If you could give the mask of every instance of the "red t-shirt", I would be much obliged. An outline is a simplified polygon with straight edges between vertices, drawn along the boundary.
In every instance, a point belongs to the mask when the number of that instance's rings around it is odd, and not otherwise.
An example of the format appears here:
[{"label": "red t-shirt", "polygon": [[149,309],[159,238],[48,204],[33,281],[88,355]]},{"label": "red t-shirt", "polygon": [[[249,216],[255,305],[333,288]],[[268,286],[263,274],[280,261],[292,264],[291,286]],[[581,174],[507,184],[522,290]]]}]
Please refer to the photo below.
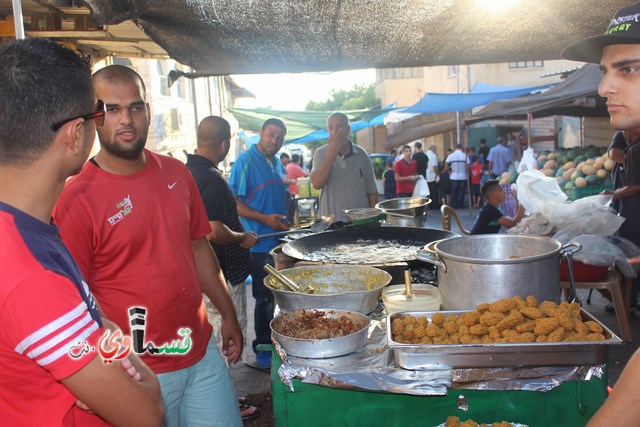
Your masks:
[{"label": "red t-shirt", "polygon": [[88,346],[96,348],[102,332],[96,320],[98,316],[95,303],[82,279],[80,272],[59,238],[57,227],[44,223],[10,206],[0,203],[0,269],[2,276],[0,283],[0,364],[2,371],[0,378],[0,424],[8,426],[71,426],[82,416],[82,426],[106,425],[105,421],[81,410],[74,405],[77,398],[60,382],[82,369],[97,355],[96,351],[85,353],[82,357],[72,358],[69,353],[70,348],[86,341]]},{"label": "red t-shirt", "polygon": [[203,357],[212,331],[207,316],[195,268],[192,241],[207,235],[211,230],[199,191],[189,170],[180,161],[145,150],[147,164],[143,170],[131,175],[116,175],[105,171],[88,161],[81,173],[68,181],[54,211],[54,219],[61,229],[61,235],[77,262],[100,306],[108,318],[118,324],[126,335],[131,335],[129,307],[147,308],[144,342],[152,342],[156,348],[183,338],[177,333],[182,327],[191,329],[191,349],[184,355],[165,355],[142,353],[142,359],[156,373],[170,372],[191,366]]},{"label": "red t-shirt", "polygon": [[480,184],[482,176],[483,169],[483,165],[475,163],[470,166],[471,180],[471,184]]},{"label": "red t-shirt", "polygon": [[[394,172],[402,177],[406,176],[417,175],[417,163],[414,159],[409,163],[402,159],[395,162],[394,167]],[[414,189],[414,180],[400,181],[396,179],[396,193],[412,193]]]},{"label": "red t-shirt", "polygon": [[[288,178],[295,181],[299,178],[305,177],[309,176],[299,165],[292,162],[290,162],[286,167]],[[290,194],[294,195],[294,196],[298,194],[298,188],[297,183],[289,184],[289,190]]]}]

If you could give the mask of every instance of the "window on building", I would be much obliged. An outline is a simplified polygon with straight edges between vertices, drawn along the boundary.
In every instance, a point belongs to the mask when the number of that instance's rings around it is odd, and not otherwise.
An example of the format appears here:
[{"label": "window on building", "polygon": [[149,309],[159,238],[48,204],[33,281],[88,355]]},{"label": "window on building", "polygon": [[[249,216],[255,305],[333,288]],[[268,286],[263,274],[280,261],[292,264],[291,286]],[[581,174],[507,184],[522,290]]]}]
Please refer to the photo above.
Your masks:
[{"label": "window on building", "polygon": [[180,119],[178,109],[172,107],[171,112],[171,127],[172,131],[179,131],[180,129]]},{"label": "window on building", "polygon": [[509,68],[513,69],[532,68],[540,68],[544,66],[544,61],[542,60],[534,60],[530,61],[523,61],[509,62]]},{"label": "window on building", "polygon": [[168,78],[169,70],[166,61],[162,60],[157,60],[157,72],[159,76],[160,90],[161,94],[165,96],[171,96],[171,92],[168,83],[169,82]]},{"label": "window on building", "polygon": [[455,77],[457,74],[458,70],[458,66],[456,65],[450,65],[448,66],[447,67],[447,76],[450,77]]}]

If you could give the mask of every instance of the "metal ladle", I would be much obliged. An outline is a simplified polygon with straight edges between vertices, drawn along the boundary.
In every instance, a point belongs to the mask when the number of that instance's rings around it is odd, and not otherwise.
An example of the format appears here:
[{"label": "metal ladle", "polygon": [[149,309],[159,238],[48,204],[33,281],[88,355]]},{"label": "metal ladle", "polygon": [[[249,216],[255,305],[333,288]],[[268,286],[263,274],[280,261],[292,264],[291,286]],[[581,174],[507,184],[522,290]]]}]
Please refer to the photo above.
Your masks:
[{"label": "metal ladle", "polygon": [[313,294],[315,290],[312,286],[307,286],[303,291],[300,286],[290,279],[282,274],[269,264],[264,264],[264,270],[274,277],[274,278],[294,292],[301,293]]},{"label": "metal ladle", "polygon": [[413,299],[412,282],[410,272],[410,270],[405,270],[404,272],[405,286],[405,295],[407,300],[409,301]]},{"label": "metal ladle", "polygon": [[313,233],[323,232],[329,228],[333,224],[334,220],[334,215],[323,215],[317,219],[307,228],[301,228],[293,230],[289,230],[258,235],[257,237],[258,239],[263,238],[281,236],[296,233],[311,231]]}]

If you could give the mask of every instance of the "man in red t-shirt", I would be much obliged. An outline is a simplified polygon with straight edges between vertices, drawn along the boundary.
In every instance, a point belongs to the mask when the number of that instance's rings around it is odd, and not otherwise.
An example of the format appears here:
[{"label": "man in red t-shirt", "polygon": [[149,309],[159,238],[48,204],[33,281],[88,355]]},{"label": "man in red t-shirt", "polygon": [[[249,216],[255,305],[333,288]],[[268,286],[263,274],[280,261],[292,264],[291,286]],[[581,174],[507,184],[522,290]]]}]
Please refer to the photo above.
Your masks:
[{"label": "man in red t-shirt", "polygon": [[481,206],[482,200],[482,195],[480,189],[483,171],[483,165],[479,156],[473,155],[471,158],[470,174],[471,176],[471,191],[473,202],[473,207],[478,208]]},{"label": "man in red t-shirt", "polygon": [[[67,178],[79,171],[91,151],[97,126],[101,125],[105,112],[102,104],[97,102],[91,85],[88,65],[70,49],[46,39],[36,38],[6,44],[0,48],[0,134],[0,270],[0,372],[0,424],[8,426],[56,426],[159,425],[162,419],[162,405],[158,381],[151,371],[131,352],[122,358],[115,356],[109,363],[97,354],[103,349],[101,338],[115,326],[100,316],[96,302],[76,263],[59,237],[59,229],[51,221],[51,211]],[[118,343],[117,354],[126,355]]]},{"label": "man in red t-shirt", "polygon": [[412,150],[410,146],[405,145],[402,150],[403,157],[394,164],[395,177],[396,183],[396,192],[398,197],[412,197],[413,193],[415,180],[417,179],[417,162],[411,158]]},{"label": "man in red t-shirt", "polygon": [[310,176],[302,169],[299,164],[300,160],[300,156],[297,154],[293,154],[291,158],[291,162],[286,165],[286,168],[289,179],[294,181],[290,183],[289,191],[294,197],[298,194],[297,179]]}]

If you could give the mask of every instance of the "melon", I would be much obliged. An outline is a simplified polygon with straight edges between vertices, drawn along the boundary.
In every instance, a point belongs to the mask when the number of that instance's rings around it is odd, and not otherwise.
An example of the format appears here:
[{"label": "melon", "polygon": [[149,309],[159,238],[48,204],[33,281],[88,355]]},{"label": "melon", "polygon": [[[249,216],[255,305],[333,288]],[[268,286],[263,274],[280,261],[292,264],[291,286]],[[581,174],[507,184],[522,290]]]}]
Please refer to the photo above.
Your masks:
[{"label": "melon", "polygon": [[547,157],[548,160],[554,160],[556,156],[556,154],[552,152],[548,154]]},{"label": "melon", "polygon": [[538,156],[538,160],[546,160],[544,161],[548,160],[548,158],[546,154],[541,154],[543,155]]},{"label": "melon", "polygon": [[607,171],[604,169],[599,169],[598,171],[597,169],[596,175],[598,178],[603,179],[607,177],[608,175]]},{"label": "melon", "polygon": [[600,184],[601,181],[600,180],[596,175],[590,175],[585,178],[587,182],[588,185],[596,185]]},{"label": "melon", "polygon": [[548,160],[544,165],[543,169],[553,169],[557,168],[557,163],[553,160]]},{"label": "melon", "polygon": [[563,175],[566,171],[564,171],[564,170],[560,168],[555,172],[555,176],[558,177],[562,177]]},{"label": "melon", "polygon": [[573,169],[571,168],[575,169],[576,165],[576,163],[572,161],[569,161],[564,164],[562,168],[566,170]]},{"label": "melon", "polygon": [[576,188],[583,188],[587,186],[587,181],[586,179],[582,177],[578,177],[577,179],[576,177],[575,184]]},{"label": "melon", "polygon": [[584,167],[583,165],[582,171],[585,175],[589,176],[591,175],[595,175],[596,171],[595,167],[591,165],[585,165]]},{"label": "melon", "polygon": [[542,172],[545,176],[549,177],[553,177],[555,175],[555,171],[552,169],[543,169]]},{"label": "melon", "polygon": [[576,167],[576,169],[582,171],[582,169],[586,164],[583,160],[581,163],[580,161]]},{"label": "melon", "polygon": [[564,188],[567,189],[573,189],[575,185],[574,182],[575,181],[568,181],[570,182],[566,183]]},{"label": "melon", "polygon": [[559,182],[559,186],[562,188],[566,188],[566,185],[571,182],[571,181],[567,179],[563,179]]},{"label": "melon", "polygon": [[602,169],[604,166],[605,160],[603,157],[599,157],[595,159],[594,165],[596,168],[597,169]]},{"label": "melon", "polygon": [[615,165],[615,161],[611,159],[607,159],[604,164],[604,168],[608,171],[612,171],[613,170]]},{"label": "melon", "polygon": [[574,161],[577,163],[579,163],[585,161],[586,157],[581,155],[576,156],[573,160]]},{"label": "melon", "polygon": [[593,158],[589,158],[584,161],[589,165],[594,165],[595,163],[595,159]]},{"label": "melon", "polygon": [[572,168],[567,170],[563,173],[562,177],[567,180],[570,180],[572,175],[576,170],[575,168]]},{"label": "melon", "polygon": [[571,179],[575,181],[576,179],[584,176],[584,174],[581,170],[577,169],[573,172],[571,176]]}]

